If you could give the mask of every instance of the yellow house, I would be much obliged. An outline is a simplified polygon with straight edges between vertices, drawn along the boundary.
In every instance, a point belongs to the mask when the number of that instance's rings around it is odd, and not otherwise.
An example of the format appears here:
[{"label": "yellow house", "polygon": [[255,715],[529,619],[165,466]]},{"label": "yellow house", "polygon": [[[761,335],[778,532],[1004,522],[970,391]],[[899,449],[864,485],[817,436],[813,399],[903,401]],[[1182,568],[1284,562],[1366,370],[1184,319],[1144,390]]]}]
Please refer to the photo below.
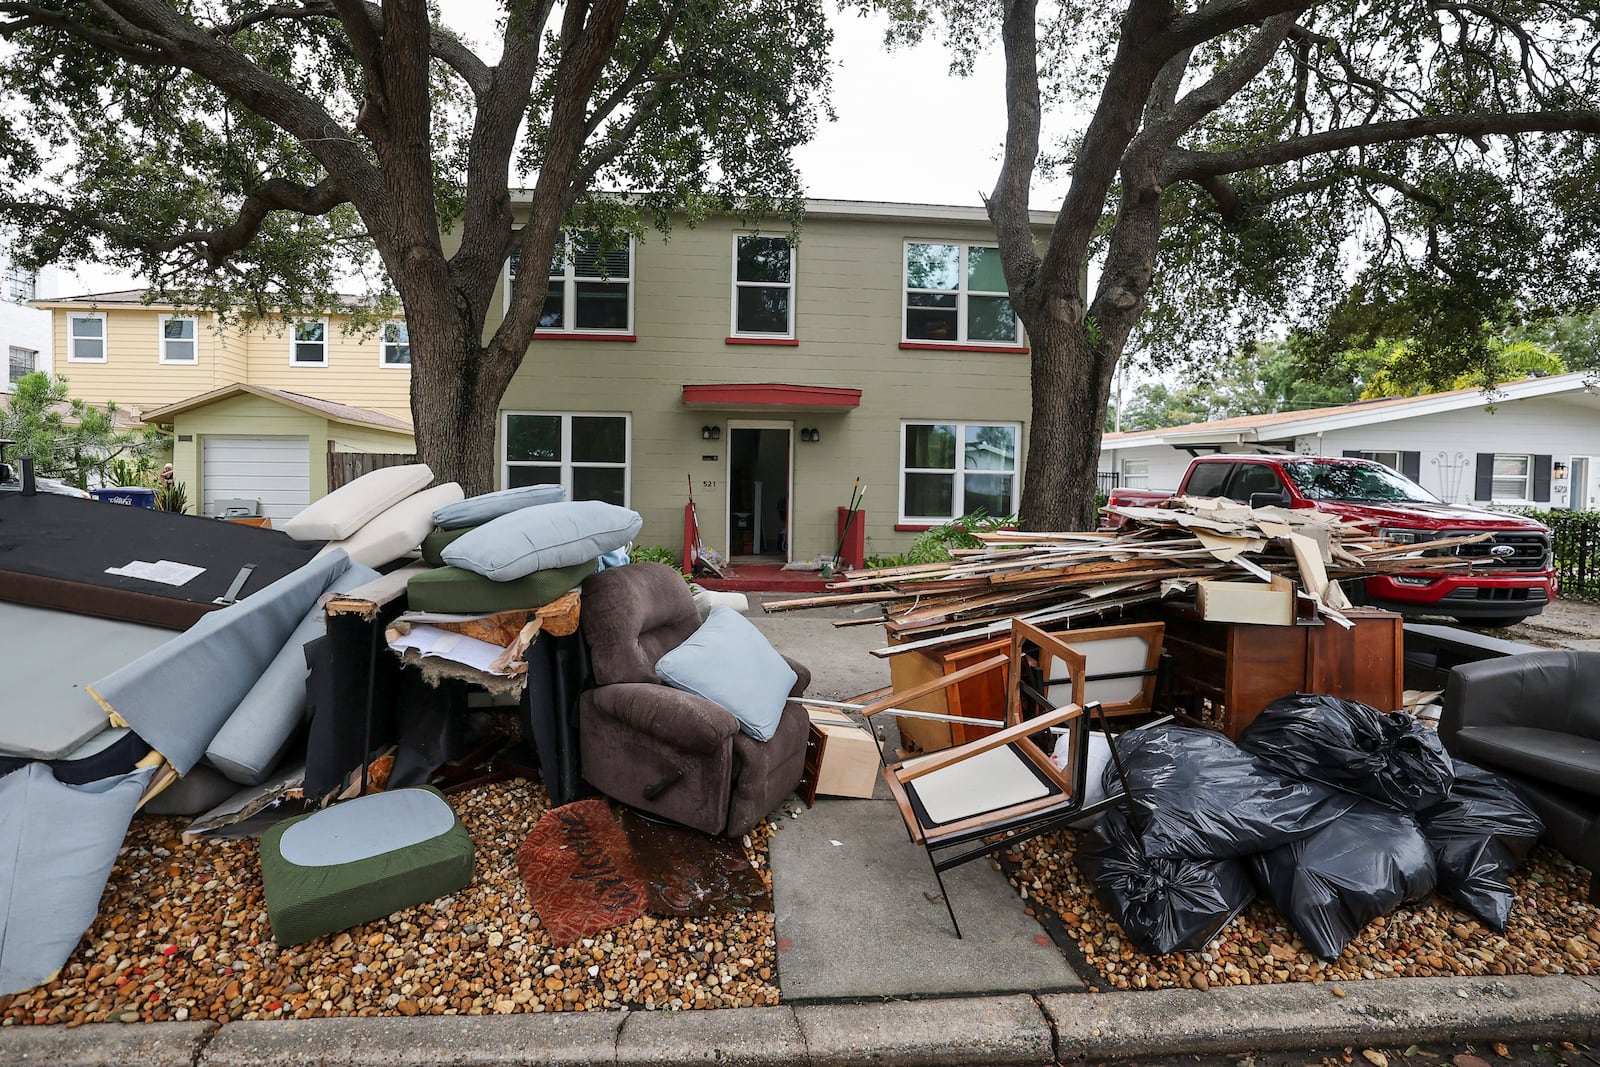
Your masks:
[{"label": "yellow house", "polygon": [[278,525],[329,490],[330,456],[346,453],[410,454],[416,451],[410,423],[388,414],[258,385],[235,382],[170,405],[144,410],[144,421],[172,428],[174,477],[186,487],[191,513],[218,516],[242,500]]},{"label": "yellow house", "polygon": [[144,302],[142,289],[34,301],[32,305],[52,311],[56,374],[67,378],[72,395],[98,405],[112,402],[137,414],[240,382],[382,412],[409,421],[410,360],[409,340],[404,321],[381,322],[376,330],[352,331],[348,317],[334,313],[283,321],[265,320],[245,325],[236,320],[222,321],[213,313]]}]

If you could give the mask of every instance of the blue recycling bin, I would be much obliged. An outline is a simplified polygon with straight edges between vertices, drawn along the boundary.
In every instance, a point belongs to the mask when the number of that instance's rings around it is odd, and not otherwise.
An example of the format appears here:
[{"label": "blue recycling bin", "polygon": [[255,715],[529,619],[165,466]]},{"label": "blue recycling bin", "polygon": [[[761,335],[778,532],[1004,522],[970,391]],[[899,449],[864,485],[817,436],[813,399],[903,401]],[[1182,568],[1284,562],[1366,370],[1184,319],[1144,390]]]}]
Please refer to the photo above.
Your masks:
[{"label": "blue recycling bin", "polygon": [[89,490],[90,494],[96,501],[154,509],[156,490],[144,487],[115,487]]}]

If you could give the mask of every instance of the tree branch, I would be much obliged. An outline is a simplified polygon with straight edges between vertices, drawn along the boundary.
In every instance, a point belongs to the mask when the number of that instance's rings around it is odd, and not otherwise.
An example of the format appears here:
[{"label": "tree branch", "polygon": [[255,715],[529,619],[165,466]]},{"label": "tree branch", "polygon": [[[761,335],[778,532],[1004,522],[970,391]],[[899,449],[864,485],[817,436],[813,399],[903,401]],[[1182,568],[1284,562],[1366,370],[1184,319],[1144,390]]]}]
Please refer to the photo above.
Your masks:
[{"label": "tree branch", "polygon": [[1569,110],[1564,111],[1498,114],[1456,114],[1416,117],[1330,130],[1245,149],[1223,152],[1207,152],[1178,149],[1170,151],[1161,172],[1166,184],[1179,179],[1198,179],[1207,175],[1228,174],[1286,163],[1347,149],[1436,136],[1472,137],[1547,132],[1571,132],[1600,133],[1600,110]]},{"label": "tree branch", "polygon": [[1273,16],[1264,23],[1245,47],[1209,79],[1176,102],[1135,138],[1129,149],[1130,154],[1154,147],[1166,148],[1176,143],[1177,139],[1239,92],[1258,76],[1279,50],[1294,26],[1296,16],[1292,13]]},{"label": "tree branch", "polygon": [[107,218],[86,214],[82,209],[66,205],[8,199],[0,200],[0,210],[21,213],[41,213],[65,218],[131,246],[157,255],[190,246],[196,246],[199,257],[214,268],[222,266],[232,254],[247,246],[258,235],[267,216],[275,211],[290,211],[309,217],[323,216],[348,201],[334,181],[326,178],[312,187],[283,178],[273,178],[246,196],[233,222],[223,228],[187,230],[154,240]]},{"label": "tree branch", "polygon": [[1292,13],[1298,15],[1316,6],[1317,0],[1212,0],[1191,13],[1179,15],[1173,19],[1161,43],[1166,55],[1183,48],[1189,48],[1232,31],[1263,22],[1277,15]]},{"label": "tree branch", "polygon": [[1029,208],[1031,183],[1039,151],[1041,112],[1037,57],[1036,0],[1011,0],[1006,5],[1002,28],[1006,73],[1007,130],[1001,172],[985,207],[997,234],[1007,286],[1012,294],[1027,293],[1037,275],[1040,260],[1034,248]]}]

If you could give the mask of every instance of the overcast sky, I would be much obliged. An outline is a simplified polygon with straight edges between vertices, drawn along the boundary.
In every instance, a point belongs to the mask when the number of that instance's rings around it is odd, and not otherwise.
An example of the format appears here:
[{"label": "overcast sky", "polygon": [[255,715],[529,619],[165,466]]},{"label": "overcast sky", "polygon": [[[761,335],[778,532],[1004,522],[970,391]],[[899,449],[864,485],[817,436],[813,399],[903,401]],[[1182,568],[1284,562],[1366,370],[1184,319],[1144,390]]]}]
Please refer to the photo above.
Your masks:
[{"label": "overcast sky", "polygon": [[[839,121],[823,125],[814,141],[797,154],[808,197],[978,206],[995,185],[1005,126],[1002,64],[997,51],[979,61],[972,75],[961,79],[950,74],[947,51],[934,40],[910,49],[887,50],[882,42],[886,19],[880,15],[864,18],[852,13],[834,14],[834,104]],[[493,61],[491,5],[472,0],[450,10],[445,19],[475,43],[480,54]],[[97,268],[82,268],[61,279],[61,292],[104,291],[138,284],[134,278]],[[1037,190],[1034,207],[1053,208],[1049,188]]]}]

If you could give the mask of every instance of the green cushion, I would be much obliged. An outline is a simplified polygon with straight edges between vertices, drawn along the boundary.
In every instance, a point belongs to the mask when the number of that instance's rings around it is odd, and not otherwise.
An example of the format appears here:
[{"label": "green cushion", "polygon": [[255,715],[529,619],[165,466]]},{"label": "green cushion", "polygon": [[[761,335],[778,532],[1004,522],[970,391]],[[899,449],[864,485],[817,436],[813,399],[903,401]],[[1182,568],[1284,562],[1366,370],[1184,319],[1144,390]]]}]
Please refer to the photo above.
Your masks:
[{"label": "green cushion", "polygon": [[464,527],[450,530],[435,528],[421,543],[421,553],[423,561],[435,566],[443,566],[444,562],[441,555],[442,550],[454,541],[477,527]]},{"label": "green cushion", "polygon": [[446,613],[483,614],[544,606],[576,587],[597,570],[597,561],[591,560],[570,566],[535,572],[514,580],[498,581],[452,566],[442,567],[413,576],[407,584],[409,610]]},{"label": "green cushion", "polygon": [[[370,795],[278,823],[262,834],[260,855],[266,906],[274,939],[281,945],[297,945],[460,890],[471,881],[475,853],[471,838],[442,795],[429,786]],[[285,857],[285,833],[296,839],[286,851],[300,861]],[[357,857],[338,863],[341,854]]]}]

